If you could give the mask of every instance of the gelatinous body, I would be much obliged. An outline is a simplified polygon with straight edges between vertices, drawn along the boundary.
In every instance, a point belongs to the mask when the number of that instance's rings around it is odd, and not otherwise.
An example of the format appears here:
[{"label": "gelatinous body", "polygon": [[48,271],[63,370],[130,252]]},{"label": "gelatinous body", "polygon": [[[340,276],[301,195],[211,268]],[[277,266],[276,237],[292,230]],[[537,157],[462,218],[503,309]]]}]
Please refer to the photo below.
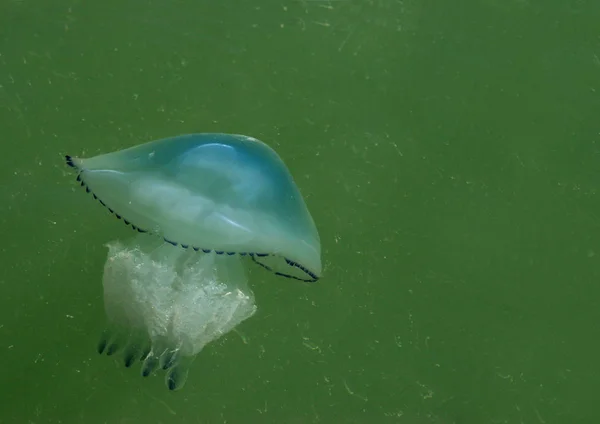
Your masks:
[{"label": "gelatinous body", "polygon": [[231,253],[254,254],[257,261],[280,275],[314,282],[321,273],[320,241],[314,222],[292,177],[281,159],[271,148],[256,139],[239,135],[215,134],[192,134],[147,143],[124,150],[85,159],[67,157],[67,162],[79,170],[81,183],[110,210],[138,229],[160,235],[167,241],[187,247]]},{"label": "gelatinous body", "polygon": [[78,171],[77,180],[108,210],[139,233],[126,243],[115,241],[108,244],[109,252],[103,275],[105,309],[110,323],[98,346],[99,352],[111,355],[122,350],[127,367],[142,359],[142,375],[148,376],[157,368],[167,369],[166,384],[171,389],[178,389],[185,383],[190,362],[202,348],[254,314],[256,308],[241,259],[244,255],[278,275],[303,281],[316,281],[321,274],[320,239],[313,220],[291,175],[278,155],[264,143],[246,136],[221,134],[192,134],[152,142],[124,150],[85,159],[66,157],[67,163]]},{"label": "gelatinous body", "polygon": [[247,286],[247,278],[239,255],[218,255],[214,252],[202,253],[182,249],[145,234],[140,234],[128,243],[112,242],[108,244],[109,254],[104,269],[103,281],[105,309],[108,317],[109,328],[99,343],[99,352],[111,353],[124,349],[124,364],[130,367],[137,359],[143,360],[142,375],[147,376],[158,367],[167,370],[166,384],[171,389],[176,389],[184,385],[189,365],[194,357],[208,343],[228,332],[255,312],[254,296]]}]

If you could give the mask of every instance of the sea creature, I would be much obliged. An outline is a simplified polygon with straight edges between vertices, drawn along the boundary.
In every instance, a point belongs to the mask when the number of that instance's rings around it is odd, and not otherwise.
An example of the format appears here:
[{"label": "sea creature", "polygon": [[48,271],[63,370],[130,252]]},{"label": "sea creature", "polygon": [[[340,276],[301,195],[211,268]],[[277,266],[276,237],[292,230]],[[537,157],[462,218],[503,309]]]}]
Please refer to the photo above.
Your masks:
[{"label": "sea creature", "polygon": [[213,133],[185,135],[154,141],[126,149],[85,159],[66,156],[66,163],[77,171],[77,181],[112,214],[137,232],[129,241],[110,241],[103,275],[104,301],[109,324],[98,345],[98,352],[110,355],[122,351],[125,365],[129,368],[137,359],[142,361],[142,376],[148,376],[159,368],[166,370],[166,386],[173,391],[185,385],[191,362],[206,344],[225,334],[256,313],[256,304],[245,273],[244,257],[279,276],[306,282],[317,281],[321,273],[321,252],[319,235],[312,217],[288,169],[275,151],[259,140],[247,136]]}]

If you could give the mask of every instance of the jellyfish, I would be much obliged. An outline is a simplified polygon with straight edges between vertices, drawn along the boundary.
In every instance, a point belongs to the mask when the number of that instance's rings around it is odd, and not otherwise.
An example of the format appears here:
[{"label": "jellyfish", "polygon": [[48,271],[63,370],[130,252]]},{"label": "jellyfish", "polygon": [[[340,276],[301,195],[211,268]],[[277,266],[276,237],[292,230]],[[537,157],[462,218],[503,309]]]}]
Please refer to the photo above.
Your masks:
[{"label": "jellyfish", "polygon": [[141,375],[147,376],[164,369],[166,386],[171,390],[181,389],[186,382],[192,361],[206,345],[232,330],[256,312],[254,295],[248,284],[246,263],[254,263],[280,277],[307,282],[316,282],[321,274],[321,251],[318,231],[302,196],[285,164],[274,150],[259,140],[241,135],[200,133],[179,136],[153,141],[126,149],[85,159],[66,156],[66,163],[76,170],[79,184],[113,215],[135,231],[131,239],[110,241],[102,279],[107,324],[98,344],[98,353],[110,355],[119,354],[126,368],[141,361]]}]

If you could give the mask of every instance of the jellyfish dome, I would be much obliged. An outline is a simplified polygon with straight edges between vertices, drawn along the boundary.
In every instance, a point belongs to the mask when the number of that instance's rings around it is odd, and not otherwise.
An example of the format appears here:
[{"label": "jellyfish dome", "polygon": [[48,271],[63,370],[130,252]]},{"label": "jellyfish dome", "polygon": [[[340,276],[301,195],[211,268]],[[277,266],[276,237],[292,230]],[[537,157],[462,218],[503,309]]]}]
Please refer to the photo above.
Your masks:
[{"label": "jellyfish dome", "polygon": [[108,324],[98,346],[99,352],[110,355],[123,352],[124,363],[128,368],[138,360],[142,361],[142,375],[147,376],[160,368],[166,371],[166,386],[173,391],[185,385],[191,362],[204,346],[230,331],[256,312],[255,297],[249,288],[243,259],[246,258],[279,276],[306,282],[317,281],[321,273],[320,239],[315,224],[289,171],[277,153],[261,141],[242,135],[218,134],[191,134],[154,141],[127,149],[85,159],[66,156],[66,163],[75,169],[81,186],[119,219],[137,232],[129,241],[110,241],[103,275],[104,301]]}]

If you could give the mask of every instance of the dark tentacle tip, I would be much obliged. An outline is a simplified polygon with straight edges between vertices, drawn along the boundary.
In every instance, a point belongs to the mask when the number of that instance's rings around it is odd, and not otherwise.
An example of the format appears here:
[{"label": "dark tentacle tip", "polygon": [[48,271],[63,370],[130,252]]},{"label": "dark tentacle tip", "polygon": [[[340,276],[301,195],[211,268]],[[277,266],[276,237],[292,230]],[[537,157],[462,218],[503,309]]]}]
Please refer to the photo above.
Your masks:
[{"label": "dark tentacle tip", "polygon": [[172,356],[165,360],[165,361],[162,367],[163,370],[167,370],[175,365],[175,358],[176,357]]},{"label": "dark tentacle tip", "polygon": [[119,349],[119,345],[116,343],[112,343],[108,348],[106,352],[107,356],[111,356],[116,353]]},{"label": "dark tentacle tip", "polygon": [[125,367],[129,368],[134,363],[136,358],[135,358],[134,354],[130,352],[125,357]]},{"label": "dark tentacle tip", "polygon": [[107,344],[107,342],[105,338],[101,339],[97,346],[97,351],[99,354],[103,354],[106,348]]},{"label": "dark tentacle tip", "polygon": [[157,368],[158,364],[158,358],[151,353],[150,353],[146,359],[144,361],[142,369],[142,375],[143,377],[147,377]]},{"label": "dark tentacle tip", "polygon": [[178,373],[176,369],[173,369],[168,375],[166,382],[169,390],[173,391],[177,390],[179,385],[179,380],[178,382],[179,377]]},{"label": "dark tentacle tip", "polygon": [[73,158],[69,155],[65,155],[65,159],[66,163],[69,167],[77,168],[73,161]]}]

